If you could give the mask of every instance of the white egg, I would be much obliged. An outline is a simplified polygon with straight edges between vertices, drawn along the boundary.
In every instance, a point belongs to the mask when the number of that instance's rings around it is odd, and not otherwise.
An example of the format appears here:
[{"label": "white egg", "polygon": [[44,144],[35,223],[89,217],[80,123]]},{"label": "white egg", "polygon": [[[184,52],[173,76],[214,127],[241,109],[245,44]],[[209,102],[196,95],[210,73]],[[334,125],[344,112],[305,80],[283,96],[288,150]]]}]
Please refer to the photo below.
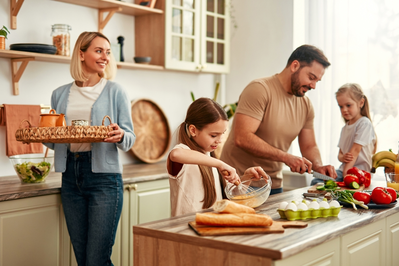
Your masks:
[{"label": "white egg", "polygon": [[298,210],[308,210],[308,206],[304,203],[302,202],[298,204],[297,207]]},{"label": "white egg", "polygon": [[310,201],[305,199],[301,201],[307,205],[311,204],[310,203]]},{"label": "white egg", "polygon": [[318,207],[320,207],[318,202],[316,200],[312,200],[314,201],[310,202],[309,206],[308,204],[309,209],[314,209],[316,210],[320,208]]},{"label": "white egg", "polygon": [[331,207],[336,207],[336,208],[340,207],[340,205],[338,201],[334,200],[332,200],[329,205]]},{"label": "white egg", "polygon": [[289,204],[286,202],[281,202],[279,206],[279,209],[284,210],[287,208],[285,207]]},{"label": "white egg", "polygon": [[323,202],[322,200],[319,204],[319,207],[322,208],[328,209],[330,206],[328,203],[328,202],[323,200]]},{"label": "white egg", "polygon": [[297,207],[295,203],[292,202],[288,204],[286,208],[286,210],[288,210],[297,211]]}]

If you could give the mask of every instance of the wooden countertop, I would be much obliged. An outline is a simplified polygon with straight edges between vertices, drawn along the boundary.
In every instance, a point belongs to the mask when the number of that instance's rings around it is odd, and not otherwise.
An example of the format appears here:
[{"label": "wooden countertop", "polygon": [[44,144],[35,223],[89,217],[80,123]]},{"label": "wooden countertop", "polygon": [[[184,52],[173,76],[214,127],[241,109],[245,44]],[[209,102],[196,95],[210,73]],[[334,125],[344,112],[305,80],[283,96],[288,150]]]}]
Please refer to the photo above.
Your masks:
[{"label": "wooden countertop", "polygon": [[[334,217],[310,219],[304,221],[308,223],[308,227],[301,229],[285,229],[285,232],[281,234],[263,234],[241,235],[222,236],[206,237],[198,236],[193,230],[188,227],[188,222],[195,220],[195,215],[191,214],[134,226],[133,231],[135,235],[141,235],[151,237],[199,246],[218,249],[222,249],[228,251],[239,252],[257,256],[269,258],[275,260],[286,258],[344,234],[348,233],[370,223],[384,218],[399,211],[399,203],[395,207],[386,209],[364,209],[359,207],[357,211],[351,208],[343,207],[338,217]],[[273,220],[281,220],[277,210],[279,205],[282,201],[303,200],[302,194],[309,188],[301,188],[292,191],[270,196],[266,202],[255,210],[260,213],[264,213],[270,215]],[[376,186],[380,186],[384,184],[384,180],[372,183],[371,189]]]},{"label": "wooden countertop", "polygon": [[[61,173],[51,172],[44,183],[22,184],[17,175],[11,176],[0,177],[0,202],[9,200],[25,198],[44,195],[55,194],[60,193],[61,183]],[[129,184],[168,178],[165,162],[162,161],[154,164],[138,164],[124,165],[122,178],[123,177],[124,184]]]}]

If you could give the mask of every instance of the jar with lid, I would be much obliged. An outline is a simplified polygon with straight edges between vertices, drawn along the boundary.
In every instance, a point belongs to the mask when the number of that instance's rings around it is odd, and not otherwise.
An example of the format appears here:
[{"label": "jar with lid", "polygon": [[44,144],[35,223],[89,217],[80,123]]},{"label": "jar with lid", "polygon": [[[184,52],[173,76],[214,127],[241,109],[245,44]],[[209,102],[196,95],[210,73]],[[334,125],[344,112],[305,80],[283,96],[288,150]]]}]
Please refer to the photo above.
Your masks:
[{"label": "jar with lid", "polygon": [[53,25],[52,26],[52,31],[51,35],[53,39],[53,44],[57,49],[56,55],[70,56],[70,35],[69,31],[71,30],[71,26],[70,26],[66,24],[55,24]]}]

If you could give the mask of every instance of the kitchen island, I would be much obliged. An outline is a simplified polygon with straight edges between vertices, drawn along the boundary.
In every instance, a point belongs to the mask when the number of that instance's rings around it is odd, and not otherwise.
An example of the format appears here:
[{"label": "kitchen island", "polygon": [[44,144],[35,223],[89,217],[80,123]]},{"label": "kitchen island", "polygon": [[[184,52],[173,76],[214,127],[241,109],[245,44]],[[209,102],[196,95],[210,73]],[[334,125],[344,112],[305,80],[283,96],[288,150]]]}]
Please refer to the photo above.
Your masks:
[{"label": "kitchen island", "polygon": [[[204,237],[198,235],[188,227],[188,223],[195,220],[195,215],[191,214],[135,226],[133,227],[134,239],[134,265],[252,265],[346,265],[368,265],[372,266],[383,265],[399,265],[399,252],[395,251],[399,243],[399,203],[392,208],[374,209],[363,209],[359,207],[357,211],[351,208],[342,208],[338,217],[333,217],[304,220],[309,224],[305,229],[286,228],[284,233],[276,234],[259,234]],[[270,215],[276,221],[281,220],[277,210],[281,201],[302,200],[307,188],[302,188],[270,196],[266,202],[255,210],[258,212]],[[374,177],[371,188],[386,184],[382,178]]]}]

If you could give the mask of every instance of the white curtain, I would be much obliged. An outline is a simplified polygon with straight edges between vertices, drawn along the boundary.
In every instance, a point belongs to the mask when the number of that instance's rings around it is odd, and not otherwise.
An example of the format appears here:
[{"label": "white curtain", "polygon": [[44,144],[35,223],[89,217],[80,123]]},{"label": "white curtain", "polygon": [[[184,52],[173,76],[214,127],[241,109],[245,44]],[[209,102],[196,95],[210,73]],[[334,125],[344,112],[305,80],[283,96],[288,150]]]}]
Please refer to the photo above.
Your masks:
[{"label": "white curtain", "polygon": [[[315,108],[315,126],[316,138],[324,164],[333,164],[337,169],[340,164],[337,158],[338,150],[337,146],[341,130],[344,124],[335,97],[335,93],[341,85],[349,82],[360,84],[369,101],[371,115],[378,139],[377,151],[391,149],[396,153],[398,152],[399,126],[398,108],[399,104],[399,0],[306,0],[305,5],[305,20],[306,42],[322,49],[331,63],[322,80],[317,85],[316,90],[307,93]],[[293,153],[299,152],[298,147],[293,147]]]}]

